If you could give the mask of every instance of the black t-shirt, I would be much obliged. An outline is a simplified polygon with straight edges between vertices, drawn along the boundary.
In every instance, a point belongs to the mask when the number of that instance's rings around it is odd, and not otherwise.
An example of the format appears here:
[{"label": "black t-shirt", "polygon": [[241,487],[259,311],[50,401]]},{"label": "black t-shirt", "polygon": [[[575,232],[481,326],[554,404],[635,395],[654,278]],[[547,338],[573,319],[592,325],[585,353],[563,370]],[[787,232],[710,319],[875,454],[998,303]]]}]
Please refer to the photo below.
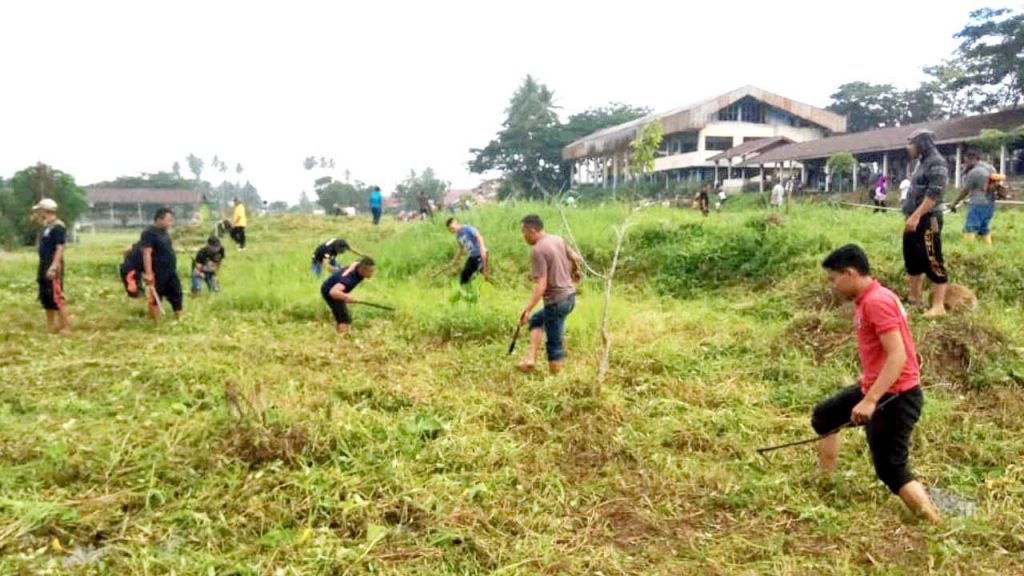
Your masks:
[{"label": "black t-shirt", "polygon": [[328,295],[331,289],[336,285],[340,284],[345,287],[345,292],[350,294],[362,281],[363,279],[359,272],[359,268],[357,267],[345,276],[345,269],[339,270],[328,277],[322,285],[321,291],[324,296]]},{"label": "black t-shirt", "polygon": [[322,261],[329,256],[332,261],[338,254],[343,253],[349,249],[349,246],[344,239],[331,239],[319,245],[315,250],[313,254],[313,261]]},{"label": "black t-shirt", "polygon": [[167,231],[152,225],[142,233],[139,244],[141,249],[152,248],[152,262],[154,275],[160,278],[165,278],[176,274],[176,257],[170,236]]},{"label": "black t-shirt", "polygon": [[[56,220],[44,228],[40,237],[39,247],[38,251],[39,255],[39,265],[38,272],[40,276],[45,276],[49,267],[53,264],[53,260],[58,246],[65,245],[66,237],[66,228],[63,222],[59,220]],[[58,264],[63,265],[63,260]]]},{"label": "black t-shirt", "polygon": [[197,265],[201,266],[204,272],[214,272],[218,269],[219,265],[225,256],[225,252],[223,246],[212,251],[207,245],[198,250],[194,259],[193,266]]}]

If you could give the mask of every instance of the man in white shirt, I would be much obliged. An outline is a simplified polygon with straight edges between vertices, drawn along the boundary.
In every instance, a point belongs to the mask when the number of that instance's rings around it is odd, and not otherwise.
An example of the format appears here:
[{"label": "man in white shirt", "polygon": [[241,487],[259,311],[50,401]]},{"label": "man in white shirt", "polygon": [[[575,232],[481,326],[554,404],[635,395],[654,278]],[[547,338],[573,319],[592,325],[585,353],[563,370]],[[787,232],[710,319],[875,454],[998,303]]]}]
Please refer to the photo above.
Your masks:
[{"label": "man in white shirt", "polygon": [[904,178],[901,182],[899,186],[900,194],[900,202],[901,206],[906,200],[908,196],[909,190],[911,186],[911,182],[909,178]]},{"label": "man in white shirt", "polygon": [[771,207],[782,207],[785,199],[785,189],[781,182],[777,182],[773,188],[771,194]]}]

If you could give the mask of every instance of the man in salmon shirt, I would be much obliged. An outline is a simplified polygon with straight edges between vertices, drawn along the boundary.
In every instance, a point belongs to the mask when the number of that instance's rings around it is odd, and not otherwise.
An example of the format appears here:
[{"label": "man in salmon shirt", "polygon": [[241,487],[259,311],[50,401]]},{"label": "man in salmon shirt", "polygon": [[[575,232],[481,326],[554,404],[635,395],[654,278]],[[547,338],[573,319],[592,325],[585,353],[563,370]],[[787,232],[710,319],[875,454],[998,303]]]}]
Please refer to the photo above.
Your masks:
[{"label": "man in salmon shirt", "polygon": [[864,426],[876,474],[880,480],[910,508],[919,512],[932,522],[939,522],[940,518],[923,485],[915,479],[908,465],[911,433],[922,411],[923,396],[919,383],[919,366],[915,346],[905,312],[897,296],[871,276],[867,255],[857,245],[846,245],[834,251],[821,264],[827,271],[832,290],[840,296],[855,303],[854,323],[862,374],[860,383],[844,389],[816,406],[812,418],[812,426],[819,435],[826,436],[819,442],[819,465],[823,472],[830,473],[835,469],[839,446],[838,430],[849,422]]}]

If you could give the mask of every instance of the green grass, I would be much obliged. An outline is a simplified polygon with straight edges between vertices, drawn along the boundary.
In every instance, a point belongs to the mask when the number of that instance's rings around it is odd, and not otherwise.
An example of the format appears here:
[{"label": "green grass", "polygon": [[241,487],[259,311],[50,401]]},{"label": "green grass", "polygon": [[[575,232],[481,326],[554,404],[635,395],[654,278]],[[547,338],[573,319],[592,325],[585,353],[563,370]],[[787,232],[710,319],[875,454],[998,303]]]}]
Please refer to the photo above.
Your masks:
[{"label": "green grass", "polygon": [[[693,211],[653,207],[639,213],[626,245],[612,311],[614,347],[610,375],[599,396],[589,396],[600,351],[601,284],[588,279],[568,324],[569,368],[560,377],[520,376],[505,353],[516,316],[528,295],[528,253],[516,223],[525,212],[541,212],[553,232],[564,232],[555,212],[543,205],[485,207],[464,216],[487,236],[494,282],[480,285],[478,302],[452,301],[457,287],[435,274],[452,257],[454,241],[441,225],[300,218],[255,220],[249,228],[250,250],[228,252],[220,294],[186,301],[186,320],[152,327],[140,303],[124,297],[115,271],[131,234],[88,235],[68,249],[67,293],[75,330],[69,339],[47,335],[35,297],[33,252],[0,253],[0,574],[1024,574],[1024,424],[1021,420],[1024,231],[1020,212],[997,215],[995,250],[958,241],[962,215],[948,217],[947,256],[954,280],[974,288],[981,302],[976,312],[932,322],[912,317],[931,391],[915,437],[914,466],[925,483],[975,501],[978,513],[933,527],[911,517],[874,477],[861,434],[848,433],[837,477],[817,476],[812,447],[757,457],[754,447],[805,437],[813,404],[857,375],[850,320],[825,292],[819,262],[829,249],[850,241],[865,246],[882,280],[901,291],[898,216],[800,205],[778,225],[749,202],[705,219]],[[339,343],[307,263],[312,247],[329,236],[341,236],[379,260],[379,275],[359,288],[361,298],[399,307],[395,314],[354,306],[353,338]],[[602,269],[611,258],[611,227],[628,212],[622,205],[570,210],[572,228],[588,259]],[[191,253],[203,239],[197,231],[180,230],[176,245]],[[190,255],[179,256],[183,277]]]}]

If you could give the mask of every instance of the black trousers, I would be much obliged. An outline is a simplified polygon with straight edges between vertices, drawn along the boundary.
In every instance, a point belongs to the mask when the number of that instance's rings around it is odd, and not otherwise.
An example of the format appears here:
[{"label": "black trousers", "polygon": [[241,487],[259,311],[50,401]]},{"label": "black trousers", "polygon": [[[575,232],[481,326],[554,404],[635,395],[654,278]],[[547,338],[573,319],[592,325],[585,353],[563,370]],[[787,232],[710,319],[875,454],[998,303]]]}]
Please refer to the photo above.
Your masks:
[{"label": "black trousers", "polygon": [[[921,414],[923,403],[922,389],[918,386],[898,395],[875,413],[864,427],[876,474],[894,495],[914,477],[909,467],[909,451],[912,431]],[[852,410],[864,397],[859,384],[844,389],[816,406],[813,413],[811,424],[817,434],[822,435],[833,431],[850,421]],[[891,398],[893,394],[885,394],[879,404]]]},{"label": "black trousers", "polygon": [[466,285],[471,281],[474,274],[481,271],[483,265],[481,256],[475,256],[473,257],[469,257],[466,261],[460,276],[460,284]]},{"label": "black trousers", "polygon": [[903,241],[903,253],[906,272],[911,276],[917,276],[924,274],[934,284],[944,284],[948,282],[948,275],[944,263],[942,249],[941,234],[943,226],[943,219],[941,215],[935,214],[929,214],[922,217],[916,229],[912,232],[904,232]]},{"label": "black trousers", "polygon": [[246,240],[245,227],[232,227],[230,234],[231,238],[238,244],[240,248],[245,248],[246,244]]}]

